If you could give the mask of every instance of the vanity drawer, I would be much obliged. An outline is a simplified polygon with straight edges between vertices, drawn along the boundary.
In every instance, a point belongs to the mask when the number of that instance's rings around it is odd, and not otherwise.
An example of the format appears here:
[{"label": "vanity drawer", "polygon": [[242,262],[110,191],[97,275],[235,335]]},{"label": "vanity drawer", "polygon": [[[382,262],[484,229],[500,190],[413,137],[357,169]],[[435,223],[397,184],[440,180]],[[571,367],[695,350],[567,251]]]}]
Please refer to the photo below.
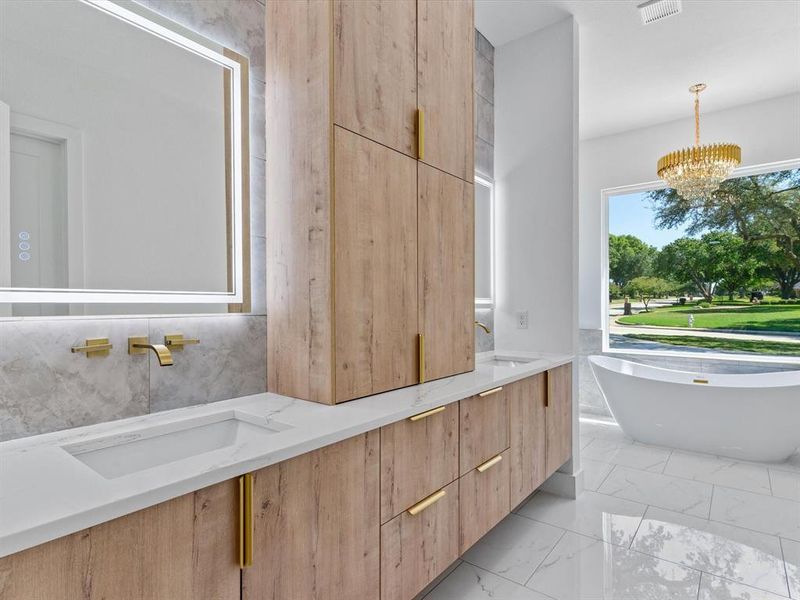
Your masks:
[{"label": "vanity drawer", "polygon": [[484,535],[510,513],[510,487],[509,450],[492,458],[460,478],[459,496],[460,512],[460,552],[464,553]]},{"label": "vanity drawer", "polygon": [[460,474],[463,475],[509,447],[509,417],[507,391],[501,386],[486,391],[464,400],[460,401]]},{"label": "vanity drawer", "polygon": [[415,503],[458,478],[458,402],[445,406],[436,408],[381,428],[381,523],[385,523]]},{"label": "vanity drawer", "polygon": [[[411,600],[432,581],[459,557],[459,482],[455,481],[396,517],[381,527],[381,600]],[[434,501],[426,507],[421,503]]]}]

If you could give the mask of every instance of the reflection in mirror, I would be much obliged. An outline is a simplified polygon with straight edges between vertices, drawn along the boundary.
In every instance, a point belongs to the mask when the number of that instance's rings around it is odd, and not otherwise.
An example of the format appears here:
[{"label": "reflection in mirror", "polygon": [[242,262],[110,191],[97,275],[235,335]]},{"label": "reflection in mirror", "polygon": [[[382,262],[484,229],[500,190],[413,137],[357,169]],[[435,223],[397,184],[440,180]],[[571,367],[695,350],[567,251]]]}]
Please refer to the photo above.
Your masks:
[{"label": "reflection in mirror", "polygon": [[247,172],[246,139],[242,130],[246,120],[247,60],[131,3],[72,0],[54,2],[0,1],[0,278],[0,316],[110,313],[100,303],[112,302],[132,313],[141,302],[157,310],[162,303],[203,305],[203,312],[228,311],[228,303],[243,302],[244,295],[243,180]]},{"label": "reflection in mirror", "polygon": [[475,176],[475,300],[477,306],[492,306],[494,301],[494,184],[490,180]]}]

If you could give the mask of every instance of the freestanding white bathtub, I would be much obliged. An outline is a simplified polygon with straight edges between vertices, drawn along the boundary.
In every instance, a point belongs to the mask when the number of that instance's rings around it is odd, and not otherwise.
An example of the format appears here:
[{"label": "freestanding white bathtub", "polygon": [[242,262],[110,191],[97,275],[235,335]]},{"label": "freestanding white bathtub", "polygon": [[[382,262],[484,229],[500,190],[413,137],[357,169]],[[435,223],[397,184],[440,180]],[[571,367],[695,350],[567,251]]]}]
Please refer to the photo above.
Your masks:
[{"label": "freestanding white bathtub", "polygon": [[800,370],[753,374],[700,374],[659,368],[605,356],[590,356],[589,363],[615,419],[626,434],[637,441],[754,461],[784,461],[800,447]]}]

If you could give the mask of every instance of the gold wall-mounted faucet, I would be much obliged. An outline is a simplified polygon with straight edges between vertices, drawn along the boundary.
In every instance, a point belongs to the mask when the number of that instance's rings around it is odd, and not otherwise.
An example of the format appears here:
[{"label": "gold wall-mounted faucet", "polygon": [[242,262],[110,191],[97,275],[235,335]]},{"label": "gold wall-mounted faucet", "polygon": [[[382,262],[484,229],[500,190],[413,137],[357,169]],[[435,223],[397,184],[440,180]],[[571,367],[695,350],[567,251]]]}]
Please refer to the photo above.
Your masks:
[{"label": "gold wall-mounted faucet", "polygon": [[483,329],[486,333],[487,334],[492,334],[491,330],[488,326],[483,323],[476,320],[475,322],[474,320],[474,325]]},{"label": "gold wall-mounted faucet", "polygon": [[137,337],[128,337],[128,354],[133,355],[146,354],[148,350],[153,350],[157,357],[160,366],[171,366],[174,364],[172,354],[167,346],[162,344],[150,344],[147,336],[141,336]]}]

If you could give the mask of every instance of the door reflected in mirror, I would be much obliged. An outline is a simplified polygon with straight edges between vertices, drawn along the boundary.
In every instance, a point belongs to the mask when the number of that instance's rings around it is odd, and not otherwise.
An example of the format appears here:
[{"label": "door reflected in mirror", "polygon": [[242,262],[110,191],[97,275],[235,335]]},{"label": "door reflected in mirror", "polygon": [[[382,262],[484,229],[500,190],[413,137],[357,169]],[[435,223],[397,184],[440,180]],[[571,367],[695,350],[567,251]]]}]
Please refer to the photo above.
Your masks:
[{"label": "door reflected in mirror", "polygon": [[247,301],[245,264],[250,260],[246,221],[247,133],[247,60],[132,3],[72,0],[56,2],[0,1],[0,288],[0,316],[157,312],[217,312]]}]

